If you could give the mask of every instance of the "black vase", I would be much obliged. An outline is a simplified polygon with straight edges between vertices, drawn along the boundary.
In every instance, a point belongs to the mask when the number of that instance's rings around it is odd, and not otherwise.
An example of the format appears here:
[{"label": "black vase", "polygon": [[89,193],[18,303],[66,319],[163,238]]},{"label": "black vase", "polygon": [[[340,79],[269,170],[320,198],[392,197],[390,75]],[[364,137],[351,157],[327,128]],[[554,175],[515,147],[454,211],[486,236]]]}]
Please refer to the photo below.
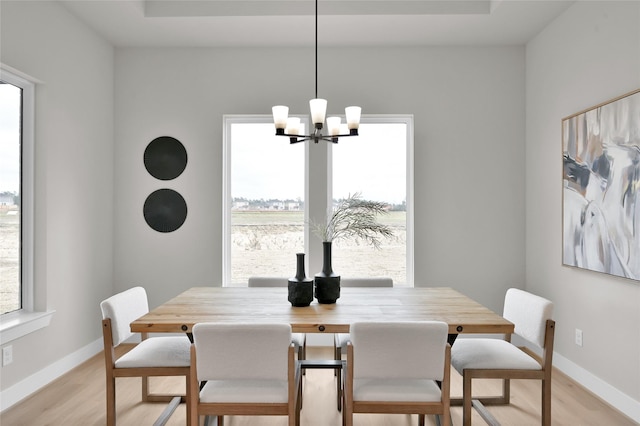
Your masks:
[{"label": "black vase", "polygon": [[298,307],[309,306],[313,299],[313,280],[306,277],[304,262],[305,253],[297,253],[297,267],[296,276],[293,278],[289,278],[288,283],[288,299],[293,306]]},{"label": "black vase", "polygon": [[323,265],[322,272],[315,275],[315,294],[319,303],[324,304],[334,304],[340,296],[340,276],[335,274],[332,269],[331,258],[332,260],[332,242],[323,241]]}]

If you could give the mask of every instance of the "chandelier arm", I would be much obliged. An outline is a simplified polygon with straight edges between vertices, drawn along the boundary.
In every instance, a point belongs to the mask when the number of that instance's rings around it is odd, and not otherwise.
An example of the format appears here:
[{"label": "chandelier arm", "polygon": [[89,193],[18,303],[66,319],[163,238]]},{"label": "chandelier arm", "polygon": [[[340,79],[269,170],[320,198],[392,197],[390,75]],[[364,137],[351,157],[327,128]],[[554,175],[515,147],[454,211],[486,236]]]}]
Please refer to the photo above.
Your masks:
[{"label": "chandelier arm", "polygon": [[324,135],[321,133],[316,133],[308,135],[292,134],[283,133],[279,134],[276,134],[276,136],[284,136],[293,139],[301,137],[305,139],[303,140],[320,139],[324,140],[342,137],[358,136],[357,129],[353,129],[351,133],[345,134],[328,135]]},{"label": "chandelier arm", "polygon": [[298,139],[297,136],[295,137],[290,137],[290,144],[294,144],[307,141],[309,140],[313,140],[309,137],[305,137]]},{"label": "chandelier arm", "polygon": [[322,141],[330,142],[336,144],[338,143],[338,137],[336,136],[334,137],[320,137],[319,140],[324,140]]}]

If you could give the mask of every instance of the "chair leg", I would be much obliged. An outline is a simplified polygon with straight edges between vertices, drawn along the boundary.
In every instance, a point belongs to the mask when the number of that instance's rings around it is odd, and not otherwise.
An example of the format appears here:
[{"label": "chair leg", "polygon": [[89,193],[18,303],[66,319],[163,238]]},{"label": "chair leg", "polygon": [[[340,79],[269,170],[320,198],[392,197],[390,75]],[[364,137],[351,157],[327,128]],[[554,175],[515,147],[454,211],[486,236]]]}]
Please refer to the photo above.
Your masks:
[{"label": "chair leg", "polygon": [[542,426],[551,426],[551,380],[542,379]]},{"label": "chair leg", "polygon": [[[337,407],[338,411],[342,411],[342,395],[343,391],[342,386],[342,369],[337,367],[334,371],[337,379],[336,381]],[[337,360],[342,360],[341,348],[336,346],[335,350],[334,359]]]},{"label": "chair leg", "polygon": [[106,408],[107,426],[115,426],[116,422],[116,411],[115,388],[115,378],[107,375],[106,384]]},{"label": "chair leg", "polygon": [[[303,345],[298,347],[298,360],[302,360],[306,359],[306,337],[303,344]],[[302,369],[302,375],[306,375],[306,369]]]},{"label": "chair leg", "polygon": [[354,412],[350,411],[346,406],[342,413],[344,421],[343,422],[345,426],[353,426],[353,413]]},{"label": "chair leg", "polygon": [[506,405],[510,404],[510,379],[503,379],[503,400],[504,398],[503,404],[507,404]]},{"label": "chair leg", "polygon": [[302,378],[300,378],[300,382],[298,388],[298,400],[297,402],[298,406],[298,410],[301,410],[302,408],[302,398],[303,394],[302,383],[303,382]]},{"label": "chair leg", "polygon": [[342,408],[343,426],[353,426],[353,414],[354,410],[353,389],[353,347],[348,343],[347,350],[347,363],[342,365],[344,368],[343,374],[345,379],[343,384],[342,399]]},{"label": "chair leg", "polygon": [[425,424],[425,415],[423,414],[418,414],[418,425],[420,426],[424,426]]},{"label": "chair leg", "polygon": [[435,416],[436,424],[436,426],[450,426],[454,423],[452,421],[450,412],[445,412],[444,414]]},{"label": "chair leg", "polygon": [[296,413],[288,415],[287,420],[288,418],[288,426],[297,426],[299,425],[297,411],[296,409]]},{"label": "chair leg", "polygon": [[301,388],[299,388],[298,398],[296,404],[295,413],[296,419],[295,417],[295,422],[296,426],[300,426],[301,410],[301,401],[300,397],[301,393]]},{"label": "chair leg", "polygon": [[191,385],[190,374],[185,375],[185,384],[186,386],[185,397],[186,423],[187,425],[191,425]]},{"label": "chair leg", "polygon": [[337,395],[337,409],[339,412],[342,411],[342,395],[343,391],[341,388],[341,374],[339,371],[337,374],[337,387],[336,391]]},{"label": "chair leg", "polygon": [[471,413],[472,403],[471,380],[471,375],[463,373],[463,426],[471,426]]},{"label": "chair leg", "polygon": [[298,390],[298,400],[299,410],[303,409],[302,408],[303,402],[303,391],[304,377],[306,370],[306,368],[301,368],[300,370],[300,374]]},{"label": "chair leg", "polygon": [[[300,409],[302,409],[303,401],[303,378],[301,377],[300,379],[299,392],[298,396]],[[301,375],[303,375],[302,372]]]},{"label": "chair leg", "polygon": [[141,388],[142,394],[141,398],[143,403],[144,402],[149,402],[149,377],[147,376],[141,376],[142,387]]}]

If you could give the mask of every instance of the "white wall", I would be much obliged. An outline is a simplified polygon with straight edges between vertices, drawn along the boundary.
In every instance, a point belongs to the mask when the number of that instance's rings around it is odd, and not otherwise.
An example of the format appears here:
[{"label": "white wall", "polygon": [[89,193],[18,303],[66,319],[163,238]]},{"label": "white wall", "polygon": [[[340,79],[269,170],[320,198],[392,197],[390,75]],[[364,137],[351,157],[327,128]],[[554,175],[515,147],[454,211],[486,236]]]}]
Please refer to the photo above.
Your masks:
[{"label": "white wall", "polygon": [[[319,94],[328,99],[330,113],[350,104],[361,105],[365,114],[404,113],[415,114],[415,220],[416,286],[453,286],[500,312],[505,288],[524,284],[524,47],[493,48],[336,48],[320,50]],[[148,288],[151,305],[156,305],[194,285],[221,285],[222,114],[270,114],[272,104],[289,104],[293,113],[308,113],[308,99],[313,97],[313,49],[201,49],[153,49],[131,48],[116,50],[116,149],[115,280],[118,291],[137,283]],[[145,199],[152,191],[164,187],[175,189],[184,196],[189,210],[185,224],[174,233],[160,234],[146,225],[141,211]],[[185,172],[175,180],[161,182],[148,175],[143,164],[143,150],[152,139],[166,134],[175,137],[185,145],[189,159]],[[311,155],[318,155],[318,146],[311,146]],[[337,66],[328,66],[327,57]],[[292,252],[292,272],[296,259]],[[297,66],[288,65],[293,58]]]},{"label": "white wall", "polygon": [[[526,288],[553,300],[556,305],[556,350],[566,367],[578,380],[598,385],[598,393],[610,393],[610,400],[640,423],[640,282],[562,266],[561,240],[562,224],[561,208],[562,200],[561,120],[565,117],[639,88],[640,84],[640,2],[589,2],[577,2],[527,45],[526,54],[527,135],[526,140],[526,230]],[[574,331],[577,327],[584,331],[584,347],[574,345]],[[608,384],[616,389],[607,390]]]},{"label": "white wall", "polygon": [[[62,368],[79,360],[71,354],[87,355],[85,348],[100,337],[99,302],[113,292],[113,247],[113,48],[54,2],[12,2],[2,1],[0,20],[0,62],[42,81],[36,86],[35,125],[36,174],[35,179],[36,231],[35,272],[37,308],[56,310],[50,326],[10,343],[13,347],[13,363],[1,368],[0,381],[3,405],[17,393],[42,384],[32,379],[55,363]],[[44,375],[51,378],[60,370],[56,368]],[[20,389],[11,387],[20,381]]]}]

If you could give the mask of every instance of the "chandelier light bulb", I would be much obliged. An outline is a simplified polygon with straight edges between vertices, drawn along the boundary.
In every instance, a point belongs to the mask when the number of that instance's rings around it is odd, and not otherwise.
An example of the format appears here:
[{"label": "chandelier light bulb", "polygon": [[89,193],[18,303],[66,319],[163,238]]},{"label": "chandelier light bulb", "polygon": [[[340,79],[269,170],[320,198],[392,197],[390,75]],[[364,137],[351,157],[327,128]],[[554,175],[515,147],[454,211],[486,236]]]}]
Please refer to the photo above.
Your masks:
[{"label": "chandelier light bulb", "polygon": [[328,132],[330,136],[335,136],[339,135],[340,128],[341,122],[341,117],[337,116],[333,116],[326,119]]},{"label": "chandelier light bulb", "polygon": [[309,102],[312,121],[316,128],[321,128],[324,122],[326,114],[327,104],[327,100],[323,99],[313,99],[309,101]]},{"label": "chandelier light bulb", "polygon": [[286,128],[289,108],[287,106],[279,105],[272,107],[272,111],[274,123],[277,130],[280,129],[284,130]]},{"label": "chandelier light bulb", "polygon": [[359,126],[361,114],[361,107],[355,106],[352,106],[345,108],[345,112],[347,123],[349,130],[358,130]]},{"label": "chandelier light bulb", "polygon": [[289,117],[287,120],[285,133],[291,135],[297,135],[299,134],[300,122],[301,122],[300,118],[296,117]]}]

